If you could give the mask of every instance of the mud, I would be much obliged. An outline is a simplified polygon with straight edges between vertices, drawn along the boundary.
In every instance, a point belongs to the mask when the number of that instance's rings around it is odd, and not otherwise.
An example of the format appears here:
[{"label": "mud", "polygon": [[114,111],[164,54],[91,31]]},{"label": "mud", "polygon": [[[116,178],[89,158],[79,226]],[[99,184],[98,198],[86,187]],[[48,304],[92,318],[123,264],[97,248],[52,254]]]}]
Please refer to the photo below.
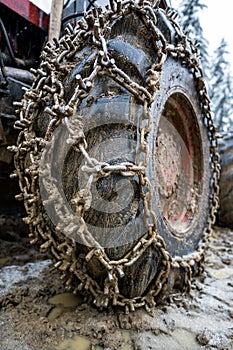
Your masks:
[{"label": "mud", "polygon": [[206,270],[205,280],[201,279],[194,281],[190,296],[172,295],[166,304],[159,306],[150,313],[142,309],[126,315],[122,310],[113,309],[99,311],[81,296],[68,293],[63,286],[59,273],[53,269],[48,256],[41,254],[29,245],[23,230],[18,235],[19,225],[13,225],[11,220],[7,225],[1,226],[0,235],[1,250],[0,255],[0,350],[144,350],[164,350],[229,349],[233,349],[233,250],[232,246],[233,232],[228,229],[216,228],[207,253]]}]

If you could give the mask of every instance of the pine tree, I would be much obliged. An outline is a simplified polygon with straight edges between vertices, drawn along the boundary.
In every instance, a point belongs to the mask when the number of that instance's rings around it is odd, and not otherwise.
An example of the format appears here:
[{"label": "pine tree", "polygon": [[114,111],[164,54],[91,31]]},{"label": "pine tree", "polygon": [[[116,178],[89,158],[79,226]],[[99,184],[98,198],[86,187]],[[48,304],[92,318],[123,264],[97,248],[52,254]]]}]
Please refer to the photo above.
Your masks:
[{"label": "pine tree", "polygon": [[199,12],[208,7],[205,4],[201,3],[201,0],[183,0],[181,3],[181,7],[179,11],[180,17],[180,23],[184,31],[189,38],[194,42],[198,44],[201,62],[204,72],[207,77],[208,74],[209,65],[208,44],[208,40],[204,37],[202,28],[199,17]]},{"label": "pine tree", "polygon": [[220,131],[226,130],[233,127],[233,78],[230,72],[230,65],[227,59],[227,55],[228,53],[226,40],[222,39],[219,46],[217,48],[214,53],[210,70],[210,75],[211,79],[209,83],[209,95],[211,100],[212,106],[213,115],[216,125]]},{"label": "pine tree", "polygon": [[199,13],[208,6],[200,2],[202,0],[182,0],[179,11],[180,17],[180,24],[186,34],[192,41],[196,41],[199,45],[199,49],[201,61],[208,88],[215,123],[220,131],[231,129],[233,129],[233,78],[231,74],[230,64],[227,58],[227,42],[223,39],[214,53],[213,59],[209,63],[208,44],[208,40],[205,39],[199,18]]}]

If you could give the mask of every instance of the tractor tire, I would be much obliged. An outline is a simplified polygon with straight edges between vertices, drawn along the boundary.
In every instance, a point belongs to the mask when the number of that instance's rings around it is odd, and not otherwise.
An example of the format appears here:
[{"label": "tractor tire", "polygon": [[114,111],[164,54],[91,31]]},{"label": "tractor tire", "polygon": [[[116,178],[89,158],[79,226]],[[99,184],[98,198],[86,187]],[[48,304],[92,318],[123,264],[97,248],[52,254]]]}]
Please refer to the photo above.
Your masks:
[{"label": "tractor tire", "polygon": [[220,189],[219,201],[218,224],[225,227],[233,228],[233,132],[228,132],[230,133],[223,134],[221,139],[219,139],[219,150],[221,166]]},{"label": "tractor tire", "polygon": [[[190,289],[191,277],[202,269],[205,243],[211,231],[211,225],[214,221],[215,207],[212,200],[214,193],[212,184],[213,171],[219,164],[213,164],[210,143],[215,138],[201,71],[194,57],[194,48],[184,56],[183,49],[176,51],[174,38],[179,33],[173,19],[158,7],[152,8],[149,3],[134,5],[130,2],[122,3],[120,7],[112,3],[105,13],[93,11],[87,14],[79,29],[68,29],[68,34],[53,45],[49,44],[45,48],[35,82],[22,103],[24,118],[21,122],[23,130],[19,138],[15,161],[21,189],[28,216],[25,220],[29,225],[32,242],[40,245],[42,250],[51,252],[56,266],[62,271],[67,286],[76,292],[83,290],[91,292],[96,306],[105,307],[110,304],[124,306],[132,310],[141,306],[152,306],[170,290],[178,289],[184,291]],[[101,27],[102,33],[99,37],[96,29]],[[97,43],[92,37],[96,35],[100,39]],[[104,23],[109,26],[105,31]]]}]

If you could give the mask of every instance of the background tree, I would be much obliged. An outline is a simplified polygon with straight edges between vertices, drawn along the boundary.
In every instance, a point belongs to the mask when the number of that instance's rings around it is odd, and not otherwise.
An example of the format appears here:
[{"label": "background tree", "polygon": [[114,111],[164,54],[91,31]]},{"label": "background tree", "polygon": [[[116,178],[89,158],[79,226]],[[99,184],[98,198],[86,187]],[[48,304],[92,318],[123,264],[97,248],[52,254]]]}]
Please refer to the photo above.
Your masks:
[{"label": "background tree", "polygon": [[207,39],[205,38],[203,33],[203,29],[200,22],[199,16],[199,12],[208,7],[205,4],[201,3],[201,0],[182,0],[179,11],[180,19],[179,21],[183,29],[186,34],[193,42],[198,43],[199,50],[201,62],[205,76],[209,75],[208,74],[209,66],[209,61],[208,48],[209,44]]},{"label": "background tree", "polygon": [[226,130],[233,127],[233,78],[230,71],[230,64],[227,58],[228,53],[227,48],[227,44],[223,38],[215,51],[212,60],[210,68],[209,93],[212,105],[212,109],[214,117],[215,123],[220,131]]},{"label": "background tree", "polygon": [[[232,129],[233,131],[233,79],[230,64],[227,58],[227,42],[223,39],[218,47],[215,51],[211,60],[209,60],[210,55],[209,54],[208,40],[204,37],[204,33],[200,22],[199,13],[208,6],[200,0],[179,0],[178,3],[179,22],[183,30],[191,40],[198,43],[201,62],[205,77],[211,101],[212,110],[215,123],[220,131],[226,131]],[[171,1],[174,5],[176,0],[175,0]]]}]

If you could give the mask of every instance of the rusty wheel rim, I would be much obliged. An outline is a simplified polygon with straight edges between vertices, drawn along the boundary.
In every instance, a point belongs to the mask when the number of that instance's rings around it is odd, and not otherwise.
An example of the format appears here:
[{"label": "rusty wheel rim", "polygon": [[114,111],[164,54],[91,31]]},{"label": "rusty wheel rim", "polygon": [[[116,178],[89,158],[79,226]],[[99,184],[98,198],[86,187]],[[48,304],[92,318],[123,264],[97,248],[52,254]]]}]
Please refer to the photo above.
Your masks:
[{"label": "rusty wheel rim", "polygon": [[203,162],[202,145],[199,126],[198,126],[196,113],[187,96],[180,92],[171,94],[165,103],[159,123],[156,144],[156,163],[157,193],[160,213],[165,223],[169,228],[169,230],[173,235],[181,238],[188,235],[192,226],[197,222],[199,214],[198,210],[199,206],[198,203],[202,189],[203,169]]}]

